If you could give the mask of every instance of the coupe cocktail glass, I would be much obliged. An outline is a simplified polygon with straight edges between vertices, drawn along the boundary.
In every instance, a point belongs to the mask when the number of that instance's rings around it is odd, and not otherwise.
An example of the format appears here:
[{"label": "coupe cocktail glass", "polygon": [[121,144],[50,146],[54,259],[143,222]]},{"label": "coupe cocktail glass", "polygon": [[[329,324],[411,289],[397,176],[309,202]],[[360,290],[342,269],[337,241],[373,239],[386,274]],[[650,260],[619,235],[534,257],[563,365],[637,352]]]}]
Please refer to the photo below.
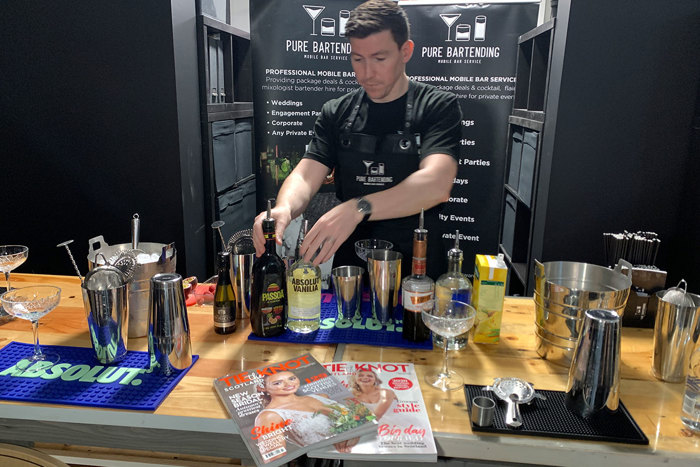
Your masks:
[{"label": "coupe cocktail glass", "polygon": [[26,358],[31,363],[39,361],[46,361],[56,364],[60,359],[59,355],[52,353],[46,353],[42,352],[39,342],[38,333],[38,323],[39,319],[47,314],[59,305],[61,289],[54,286],[30,286],[28,287],[17,288],[7,292],[0,296],[0,303],[5,311],[16,317],[30,321],[32,323],[34,342],[34,351],[33,355]]},{"label": "coupe cocktail glass", "polygon": [[387,240],[375,239],[363,239],[355,242],[355,252],[359,258],[366,262],[367,260],[367,256],[369,251],[375,249],[385,249],[390,250],[393,248],[393,244]]},{"label": "coupe cocktail glass", "polygon": [[10,272],[25,262],[28,256],[28,247],[20,245],[0,245],[0,269],[5,275],[7,286],[7,291],[11,290],[10,283]]},{"label": "coupe cocktail glass", "polygon": [[451,41],[450,37],[451,27],[461,15],[460,13],[442,13],[444,14],[440,14],[440,16],[448,28],[448,36],[446,40],[447,41]]},{"label": "coupe cocktail glass", "polygon": [[312,31],[311,35],[317,35],[315,31],[315,19],[319,16],[321,12],[325,10],[325,6],[311,5],[302,5],[307,13],[311,18],[313,22]]},{"label": "coupe cocktail glass", "polygon": [[[476,313],[475,309],[467,303],[451,300],[443,307],[437,307],[435,301],[427,301],[422,311],[422,318],[427,327],[433,332],[447,339],[455,337],[468,331],[473,325]],[[425,381],[432,386],[443,391],[460,389],[464,383],[463,377],[453,370],[448,369],[448,362],[447,345],[445,345],[443,355],[443,365],[440,371],[428,373],[425,377]]]}]

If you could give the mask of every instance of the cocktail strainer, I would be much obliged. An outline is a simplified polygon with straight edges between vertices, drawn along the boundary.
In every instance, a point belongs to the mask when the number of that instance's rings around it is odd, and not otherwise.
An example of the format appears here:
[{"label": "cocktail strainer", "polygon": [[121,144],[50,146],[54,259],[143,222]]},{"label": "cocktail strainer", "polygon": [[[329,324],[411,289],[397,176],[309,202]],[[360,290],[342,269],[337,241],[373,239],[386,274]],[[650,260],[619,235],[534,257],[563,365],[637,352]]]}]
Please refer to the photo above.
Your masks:
[{"label": "cocktail strainer", "polygon": [[506,425],[513,427],[519,427],[523,424],[518,404],[529,403],[536,397],[546,400],[546,397],[536,392],[531,384],[519,378],[510,377],[508,378],[495,378],[493,385],[484,387],[484,390],[495,392],[496,396],[507,403],[507,409],[505,419]]}]

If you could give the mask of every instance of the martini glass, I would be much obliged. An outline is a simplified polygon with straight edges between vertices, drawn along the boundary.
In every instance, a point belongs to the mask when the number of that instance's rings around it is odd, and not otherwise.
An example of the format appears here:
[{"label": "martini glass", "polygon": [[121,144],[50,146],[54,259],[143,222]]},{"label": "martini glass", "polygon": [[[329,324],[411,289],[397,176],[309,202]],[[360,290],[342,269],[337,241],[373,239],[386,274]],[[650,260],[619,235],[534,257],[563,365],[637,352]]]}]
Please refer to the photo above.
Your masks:
[{"label": "martini glass", "polygon": [[28,256],[28,247],[20,245],[0,245],[0,269],[5,275],[7,286],[7,291],[11,290],[10,283],[10,272],[25,262]]},{"label": "martini glass", "polygon": [[[426,303],[422,311],[422,320],[430,330],[446,339],[455,337],[468,331],[473,325],[476,313],[475,309],[467,303],[451,300],[443,307],[438,307],[436,301],[432,300]],[[461,388],[464,383],[463,377],[455,371],[448,368],[447,344],[443,353],[443,365],[440,371],[427,373],[424,380],[432,386],[443,391],[455,390]]]},{"label": "martini glass", "polygon": [[30,321],[32,325],[34,341],[34,351],[32,356],[26,359],[31,363],[42,361],[46,361],[55,364],[60,360],[60,356],[54,353],[46,353],[42,352],[39,342],[38,333],[38,323],[39,319],[47,314],[59,305],[61,289],[54,286],[31,286],[29,287],[17,288],[5,293],[0,296],[0,303],[6,312],[16,317]]},{"label": "martini glass", "polygon": [[325,10],[325,6],[309,5],[302,5],[307,13],[311,18],[313,22],[313,27],[311,35],[317,35],[315,32],[315,19],[319,16],[321,12]]},{"label": "martini glass", "polygon": [[451,41],[450,37],[451,27],[461,15],[461,13],[441,13],[440,16],[445,24],[447,25],[448,29],[448,36],[446,40],[447,41]]}]

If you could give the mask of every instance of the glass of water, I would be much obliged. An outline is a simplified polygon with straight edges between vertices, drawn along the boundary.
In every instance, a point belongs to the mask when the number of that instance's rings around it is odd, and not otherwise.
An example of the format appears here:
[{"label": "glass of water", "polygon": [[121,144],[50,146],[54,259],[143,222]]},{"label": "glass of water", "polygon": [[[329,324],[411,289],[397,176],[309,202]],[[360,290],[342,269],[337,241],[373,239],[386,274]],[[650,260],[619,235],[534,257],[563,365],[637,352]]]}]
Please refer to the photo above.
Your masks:
[{"label": "glass of water", "polygon": [[[437,307],[435,301],[431,300],[426,303],[422,311],[422,318],[427,327],[434,333],[445,338],[451,338],[467,332],[473,325],[476,313],[475,309],[467,303],[451,300],[443,307]],[[463,377],[455,371],[448,368],[448,346],[444,346],[442,370],[426,374],[425,381],[432,386],[443,391],[455,390],[461,388],[464,383]]]}]

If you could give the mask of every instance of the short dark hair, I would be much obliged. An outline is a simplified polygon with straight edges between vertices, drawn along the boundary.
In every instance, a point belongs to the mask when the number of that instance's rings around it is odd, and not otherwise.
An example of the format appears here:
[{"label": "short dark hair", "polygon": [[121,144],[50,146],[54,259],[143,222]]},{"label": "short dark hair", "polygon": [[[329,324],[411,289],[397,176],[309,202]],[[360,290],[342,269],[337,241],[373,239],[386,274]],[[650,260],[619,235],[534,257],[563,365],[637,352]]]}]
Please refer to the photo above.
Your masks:
[{"label": "short dark hair", "polygon": [[406,13],[396,2],[389,0],[370,0],[363,3],[351,11],[345,29],[345,36],[349,38],[364,38],[372,34],[386,30],[390,30],[395,41],[400,48],[410,37],[410,26]]}]

